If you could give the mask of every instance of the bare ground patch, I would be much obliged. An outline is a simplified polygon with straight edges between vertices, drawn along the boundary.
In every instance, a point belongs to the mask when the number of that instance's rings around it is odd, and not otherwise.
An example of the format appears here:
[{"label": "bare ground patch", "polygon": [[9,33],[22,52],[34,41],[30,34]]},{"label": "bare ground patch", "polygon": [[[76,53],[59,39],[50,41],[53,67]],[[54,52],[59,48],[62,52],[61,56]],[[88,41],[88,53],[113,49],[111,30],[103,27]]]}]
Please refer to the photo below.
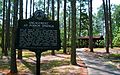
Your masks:
[{"label": "bare ground patch", "polygon": [[[49,55],[43,55],[41,58],[41,75],[81,75],[83,74],[83,70],[85,71],[84,74],[85,75],[87,75],[87,69],[85,66],[84,68],[85,64],[81,60],[77,58],[78,65],[74,66],[75,65],[70,65],[70,55],[64,54],[57,54],[54,56],[47,54]],[[23,60],[18,60],[17,58],[17,62],[18,74],[10,74],[9,71],[10,73],[10,69],[9,65],[10,65],[9,59],[5,58],[2,58],[0,61],[0,74],[11,75],[34,75],[35,73],[36,59],[34,55],[35,55],[34,53],[29,51],[25,51],[25,53],[23,51]],[[24,54],[26,53],[26,55]]]}]

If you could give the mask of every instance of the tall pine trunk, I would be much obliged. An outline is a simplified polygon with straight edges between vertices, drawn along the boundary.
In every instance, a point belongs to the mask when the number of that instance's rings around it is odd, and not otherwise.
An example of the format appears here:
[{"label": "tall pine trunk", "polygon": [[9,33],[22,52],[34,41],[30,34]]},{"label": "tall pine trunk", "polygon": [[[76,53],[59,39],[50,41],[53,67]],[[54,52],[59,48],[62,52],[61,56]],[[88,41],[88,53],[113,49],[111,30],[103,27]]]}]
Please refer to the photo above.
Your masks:
[{"label": "tall pine trunk", "polygon": [[82,11],[81,6],[82,8],[82,4],[81,0],[80,1],[80,15],[79,26],[80,24],[79,29],[79,36],[81,36],[81,25],[82,27],[81,22],[81,18],[82,16],[81,15]]},{"label": "tall pine trunk", "polygon": [[28,0],[26,0],[26,6],[25,17],[27,20],[27,12],[28,8],[27,10],[28,4]]},{"label": "tall pine trunk", "polygon": [[72,27],[71,30],[72,28],[71,34],[72,32],[71,37],[71,63],[72,65],[76,65],[76,0],[71,0],[71,4],[72,12]]},{"label": "tall pine trunk", "polygon": [[[60,12],[60,0],[57,0],[57,20],[59,25],[60,25],[60,22],[59,22],[59,12]],[[59,26],[60,27],[60,26]]]},{"label": "tall pine trunk", "polygon": [[[81,22],[81,8],[82,4],[81,0],[80,0],[79,4],[80,2],[80,9],[79,13],[80,11],[79,23],[79,38],[81,35],[81,25],[82,27]],[[78,46],[80,49],[80,40],[78,40]]]},{"label": "tall pine trunk", "polygon": [[[109,31],[108,18],[108,9],[107,0],[106,1],[106,2],[103,0],[103,5],[104,11],[105,23],[106,37],[105,35],[106,39],[106,42],[105,40],[106,46],[106,53],[109,53]],[[105,5],[105,3],[106,3],[106,4]]]},{"label": "tall pine trunk", "polygon": [[[52,20],[54,20],[54,0],[52,0]],[[55,55],[55,50],[52,50],[51,54],[54,55]]]},{"label": "tall pine trunk", "polygon": [[32,8],[32,0],[30,0],[30,16],[31,18]]},{"label": "tall pine trunk", "polygon": [[70,18],[70,6],[69,9],[69,13],[68,24],[68,46],[70,46],[70,34],[71,30],[70,32],[71,27]]},{"label": "tall pine trunk", "polygon": [[35,1],[33,0],[33,14],[34,12]]},{"label": "tall pine trunk", "polygon": [[5,0],[3,0],[3,19],[2,23],[3,21],[2,26],[2,43],[1,41],[2,49],[2,54],[4,54],[5,42],[4,43],[5,38],[4,40],[5,28]]},{"label": "tall pine trunk", "polygon": [[90,52],[93,52],[93,31],[92,18],[92,0],[89,0],[89,44]]},{"label": "tall pine trunk", "polygon": [[109,29],[108,16],[108,0],[106,0],[106,27],[105,25],[106,31],[106,53],[109,53]]},{"label": "tall pine trunk", "polygon": [[47,5],[48,5],[47,8],[47,17],[49,17],[49,7],[50,3],[49,5],[50,1],[51,0],[48,0]]},{"label": "tall pine trunk", "polygon": [[108,0],[109,2],[108,1],[109,7],[109,21],[110,33],[109,32],[110,36],[109,34],[110,40],[110,44],[112,49],[113,47],[112,41],[113,39],[112,29],[111,16],[111,4],[110,0]]},{"label": "tall pine trunk", "polygon": [[18,10],[18,0],[14,0],[14,10],[13,23],[12,36],[12,41],[11,54],[11,59],[10,72],[13,73],[17,73],[18,72],[17,69],[16,59],[16,55],[15,42],[15,37],[17,24],[17,20],[18,16],[17,18]]},{"label": "tall pine trunk", "polygon": [[60,6],[60,0],[57,0],[57,20],[59,23],[59,18]]},{"label": "tall pine trunk", "polygon": [[66,0],[64,0],[64,38],[63,49],[63,53],[67,54],[65,53],[67,53],[66,50],[67,46],[66,48],[66,39],[67,41],[66,36],[66,28],[67,30],[66,25]]},{"label": "tall pine trunk", "polygon": [[54,14],[55,16],[54,11],[54,0],[52,0],[52,20],[54,20]]},{"label": "tall pine trunk", "polygon": [[7,6],[8,1],[6,0],[5,1],[5,43],[4,54],[5,56],[9,54],[5,53],[7,52],[7,37],[6,39],[7,27],[6,23],[7,21],[7,14],[8,4]]},{"label": "tall pine trunk", "polygon": [[45,8],[46,10],[45,6],[45,2],[47,1],[44,0],[44,15],[45,13]]},{"label": "tall pine trunk", "polygon": [[8,54],[8,50],[10,50],[10,11],[11,3],[10,2],[12,1],[8,0],[8,5],[6,9],[6,34],[5,47],[5,56],[9,55]]},{"label": "tall pine trunk", "polygon": [[[24,19],[23,18],[23,0],[20,0],[20,11],[19,16],[20,14],[20,20]],[[20,50],[18,50],[18,59],[21,59],[22,61],[22,49]]]}]

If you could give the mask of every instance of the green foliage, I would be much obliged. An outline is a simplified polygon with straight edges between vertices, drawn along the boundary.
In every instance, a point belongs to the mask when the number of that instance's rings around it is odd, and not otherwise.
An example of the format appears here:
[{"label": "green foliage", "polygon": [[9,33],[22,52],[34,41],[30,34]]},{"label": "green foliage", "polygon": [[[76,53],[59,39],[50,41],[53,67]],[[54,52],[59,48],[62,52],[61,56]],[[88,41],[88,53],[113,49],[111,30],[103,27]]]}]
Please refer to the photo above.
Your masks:
[{"label": "green foliage", "polygon": [[[112,15],[111,13],[112,19],[112,25],[113,39],[113,45],[116,46],[120,46],[120,16],[119,18],[120,12],[120,5],[111,5],[111,7]],[[99,35],[100,33],[103,34],[104,30],[103,32],[104,28],[104,16],[103,5],[101,5],[98,9],[97,15],[96,13],[93,17],[93,25],[94,23],[93,28],[93,34],[95,35]]]},{"label": "green foliage", "polygon": [[119,18],[120,12],[120,5],[113,6],[115,7],[115,10],[112,16],[113,16],[113,33],[116,38],[116,36],[119,30],[120,24],[120,16]]},{"label": "green foliage", "polygon": [[100,40],[99,47],[102,48],[104,47],[104,40],[102,40],[101,42]]},{"label": "green foliage", "polygon": [[61,46],[63,46],[64,36],[64,30],[65,29],[61,28],[60,33],[61,37],[60,35],[61,39],[61,42],[62,40]]},{"label": "green foliage", "polygon": [[84,29],[88,29],[88,17],[87,13],[81,13],[81,18],[82,28]]},{"label": "green foliage", "polygon": [[36,7],[40,7],[38,8],[43,10],[44,5],[42,4],[45,3],[41,0],[39,0],[39,1],[35,3]]},{"label": "green foliage", "polygon": [[114,37],[113,42],[114,47],[115,46],[119,46],[120,48],[120,32],[115,36],[117,37]]},{"label": "green foliage", "polygon": [[95,36],[98,35],[102,34],[103,32],[104,18],[103,6],[101,5],[98,9],[98,10],[97,14],[94,14],[93,19],[93,33]]},{"label": "green foliage", "polygon": [[115,46],[119,46],[120,48],[120,16],[119,18],[120,12],[120,5],[114,5],[114,10],[115,8],[113,15],[112,13],[113,19],[112,17],[113,22],[112,20],[113,25],[112,23],[113,27],[112,26],[113,33],[113,37],[114,35],[113,40],[113,45]]}]

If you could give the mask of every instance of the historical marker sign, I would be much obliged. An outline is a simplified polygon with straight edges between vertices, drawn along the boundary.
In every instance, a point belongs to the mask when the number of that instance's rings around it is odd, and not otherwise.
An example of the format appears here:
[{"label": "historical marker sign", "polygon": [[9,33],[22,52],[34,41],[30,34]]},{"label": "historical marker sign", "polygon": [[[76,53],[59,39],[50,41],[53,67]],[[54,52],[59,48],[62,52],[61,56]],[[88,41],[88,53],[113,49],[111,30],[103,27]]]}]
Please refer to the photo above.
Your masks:
[{"label": "historical marker sign", "polygon": [[16,32],[16,36],[15,47],[17,49],[27,49],[31,51],[34,51],[36,54],[36,75],[40,75],[40,63],[41,53],[47,50],[59,50],[61,48],[61,44],[60,35],[59,25],[57,21],[53,21],[49,20],[45,17],[45,15],[41,10],[37,10],[33,15],[32,18],[28,19],[20,20],[18,22],[18,27]]},{"label": "historical marker sign", "polygon": [[59,25],[57,21],[45,20],[41,21],[43,20],[26,19],[24,20],[20,20],[18,21],[18,25],[16,39],[16,49],[25,49],[34,50],[32,51],[37,50],[56,50],[60,49],[61,46],[60,35]]}]

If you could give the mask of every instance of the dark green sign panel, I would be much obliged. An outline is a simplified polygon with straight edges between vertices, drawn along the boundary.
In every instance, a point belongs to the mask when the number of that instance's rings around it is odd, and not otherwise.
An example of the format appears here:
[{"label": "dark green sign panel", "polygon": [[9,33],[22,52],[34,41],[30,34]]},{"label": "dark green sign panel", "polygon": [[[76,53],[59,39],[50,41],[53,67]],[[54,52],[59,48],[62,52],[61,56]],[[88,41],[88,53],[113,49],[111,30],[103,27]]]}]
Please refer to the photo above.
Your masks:
[{"label": "dark green sign panel", "polygon": [[26,19],[24,20],[20,20],[18,21],[18,25],[16,39],[16,43],[15,45],[16,49],[25,49],[34,50],[32,51],[37,50],[57,50],[61,48],[61,44],[60,35],[59,25],[57,21],[45,20],[41,21],[43,20]]}]

